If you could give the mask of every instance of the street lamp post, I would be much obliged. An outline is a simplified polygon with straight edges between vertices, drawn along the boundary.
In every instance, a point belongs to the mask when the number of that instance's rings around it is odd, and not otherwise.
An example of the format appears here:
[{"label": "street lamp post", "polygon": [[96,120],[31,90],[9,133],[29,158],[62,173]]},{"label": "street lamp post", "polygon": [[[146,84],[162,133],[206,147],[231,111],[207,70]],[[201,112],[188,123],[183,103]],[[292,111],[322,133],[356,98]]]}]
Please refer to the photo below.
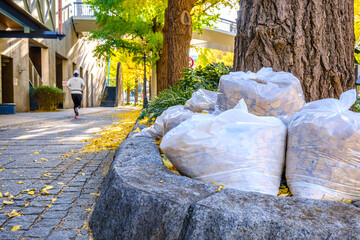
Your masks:
[{"label": "street lamp post", "polygon": [[144,58],[144,76],[143,85],[144,91],[143,104],[143,108],[147,108],[148,107],[147,90],[146,81],[147,83],[146,72],[146,43],[145,39],[144,39],[141,46],[142,46],[142,49],[144,53],[143,60]]}]

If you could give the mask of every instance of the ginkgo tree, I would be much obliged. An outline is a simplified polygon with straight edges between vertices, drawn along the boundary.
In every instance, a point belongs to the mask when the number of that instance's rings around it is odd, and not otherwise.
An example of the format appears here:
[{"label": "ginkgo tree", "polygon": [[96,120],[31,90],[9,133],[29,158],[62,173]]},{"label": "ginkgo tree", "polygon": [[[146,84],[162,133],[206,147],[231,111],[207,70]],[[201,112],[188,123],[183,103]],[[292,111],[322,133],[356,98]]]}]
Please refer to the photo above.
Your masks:
[{"label": "ginkgo tree", "polygon": [[[110,77],[115,79],[117,72],[117,63],[120,62],[121,64],[121,71],[123,82],[123,88],[126,93],[127,98],[126,99],[126,103],[129,104],[130,102],[130,94],[132,90],[135,90],[135,104],[137,103],[138,97],[138,88],[139,84],[143,83],[144,66],[142,61],[138,58],[133,55],[135,54],[124,51],[114,51],[112,53],[110,69]],[[147,75],[151,74],[150,73],[150,66],[151,65],[147,64]]]},{"label": "ginkgo tree", "polygon": [[196,66],[204,67],[212,63],[223,63],[227,66],[233,66],[233,62],[234,54],[231,52],[226,52],[218,50],[200,47],[196,47],[195,49],[199,54],[196,61]]}]

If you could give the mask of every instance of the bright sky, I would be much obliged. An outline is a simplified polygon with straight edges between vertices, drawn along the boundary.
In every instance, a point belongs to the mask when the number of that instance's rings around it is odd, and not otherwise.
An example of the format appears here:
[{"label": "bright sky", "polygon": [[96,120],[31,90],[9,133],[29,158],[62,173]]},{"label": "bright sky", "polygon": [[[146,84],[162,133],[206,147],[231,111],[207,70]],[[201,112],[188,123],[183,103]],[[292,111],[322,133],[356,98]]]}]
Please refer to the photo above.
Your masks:
[{"label": "bright sky", "polygon": [[220,11],[220,17],[228,20],[235,21],[236,21],[237,16],[237,12],[239,8],[239,4],[238,6],[237,4],[236,9],[232,9],[228,7],[224,8],[223,7]]}]

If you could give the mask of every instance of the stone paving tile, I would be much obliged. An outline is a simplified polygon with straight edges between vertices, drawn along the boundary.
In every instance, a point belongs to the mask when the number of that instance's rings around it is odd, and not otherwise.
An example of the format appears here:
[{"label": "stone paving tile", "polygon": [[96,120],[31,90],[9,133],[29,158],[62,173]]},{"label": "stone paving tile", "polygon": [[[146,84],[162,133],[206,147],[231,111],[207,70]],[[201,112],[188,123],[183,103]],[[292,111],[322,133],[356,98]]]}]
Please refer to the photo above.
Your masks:
[{"label": "stone paving tile", "polygon": [[[0,239],[88,239],[91,234],[88,228],[83,228],[87,223],[109,166],[113,158],[114,152],[107,151],[79,155],[78,151],[87,144],[74,139],[90,138],[95,135],[88,129],[96,127],[103,128],[113,124],[112,113],[119,109],[110,109],[107,115],[103,113],[84,117],[78,121],[73,119],[59,120],[49,120],[44,123],[7,128],[0,132],[0,148],[7,146],[4,151],[0,150],[0,164],[6,169],[0,173],[0,190],[3,194],[7,191],[14,196],[14,205],[0,205]],[[10,218],[3,213],[10,212],[14,209],[22,214],[19,216]],[[39,193],[46,185],[50,185],[53,189],[48,189],[46,193]],[[18,231],[11,231],[12,226],[23,225]],[[25,189],[36,189],[30,196]],[[75,151],[68,157],[61,156],[68,153],[73,149]]]},{"label": "stone paving tile", "polygon": [[48,236],[53,228],[53,226],[46,227],[41,226],[43,227],[35,227],[31,228],[23,234],[24,237],[33,238],[44,238]]},{"label": "stone paving tile", "polygon": [[50,235],[48,239],[54,240],[58,240],[71,239],[75,237],[78,233],[78,231],[76,230],[68,230],[56,231],[57,230],[53,231],[51,235]]}]

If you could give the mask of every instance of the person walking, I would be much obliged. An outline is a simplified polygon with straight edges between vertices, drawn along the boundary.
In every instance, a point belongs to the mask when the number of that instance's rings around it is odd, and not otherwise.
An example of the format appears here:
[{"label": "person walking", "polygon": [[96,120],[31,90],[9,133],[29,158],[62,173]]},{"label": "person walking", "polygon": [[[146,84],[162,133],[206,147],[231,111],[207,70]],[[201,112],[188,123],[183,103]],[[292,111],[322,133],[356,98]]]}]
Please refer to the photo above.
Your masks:
[{"label": "person walking", "polygon": [[75,119],[77,119],[79,115],[79,110],[81,106],[82,96],[83,91],[85,87],[85,83],[83,79],[79,77],[79,72],[80,71],[76,70],[74,72],[74,77],[71,78],[67,81],[66,86],[71,90],[71,94],[74,105]]}]

